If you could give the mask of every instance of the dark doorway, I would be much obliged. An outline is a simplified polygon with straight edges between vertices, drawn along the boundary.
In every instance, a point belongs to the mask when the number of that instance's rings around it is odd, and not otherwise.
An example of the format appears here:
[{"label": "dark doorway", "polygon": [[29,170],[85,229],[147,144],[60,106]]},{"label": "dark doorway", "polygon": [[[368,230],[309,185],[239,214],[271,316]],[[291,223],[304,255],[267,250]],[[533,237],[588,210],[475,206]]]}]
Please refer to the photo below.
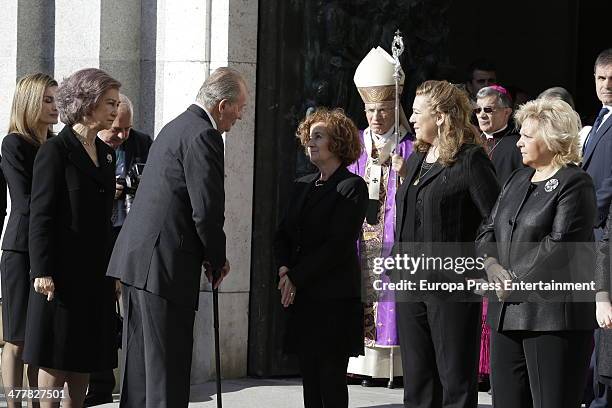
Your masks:
[{"label": "dark doorway", "polygon": [[[519,86],[532,96],[551,86],[564,86],[575,96],[578,110],[584,117],[596,111],[598,106],[593,85],[593,62],[598,52],[612,45],[606,31],[612,2],[601,0],[517,0],[509,3],[489,0],[460,1],[442,0],[382,0],[375,2],[364,0],[259,0],[256,132],[248,372],[253,377],[297,374],[296,363],[281,352],[286,316],[280,305],[273,252],[274,231],[283,214],[293,178],[313,170],[294,137],[297,125],[309,108],[319,106],[342,107],[361,129],[366,126],[362,103],[352,81],[356,66],[372,47],[380,46],[389,51],[394,32],[399,28],[403,32],[406,49],[401,60],[407,79],[401,101],[409,117],[416,86],[427,79],[447,79],[457,83],[465,80],[465,67],[475,58],[486,57],[495,61],[502,84]],[[323,340],[312,347],[325,347]]]}]

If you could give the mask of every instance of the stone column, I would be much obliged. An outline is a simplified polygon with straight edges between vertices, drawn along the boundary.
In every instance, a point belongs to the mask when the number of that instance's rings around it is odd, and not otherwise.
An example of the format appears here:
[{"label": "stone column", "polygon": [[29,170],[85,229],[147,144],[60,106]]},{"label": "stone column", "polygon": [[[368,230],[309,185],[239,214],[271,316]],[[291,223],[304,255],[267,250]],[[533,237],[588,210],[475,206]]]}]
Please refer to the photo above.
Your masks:
[{"label": "stone column", "polygon": [[51,1],[29,0],[18,0],[18,4],[17,19],[18,23],[17,30],[17,45],[18,51],[17,55],[16,68],[17,78],[33,73],[40,72],[53,75],[54,67],[54,36],[55,14],[55,3]]},{"label": "stone column", "polygon": [[100,65],[100,45],[101,35],[100,26],[102,10],[101,5],[101,0],[55,0],[55,77],[60,83],[63,79],[79,69],[93,67],[97,69]]},{"label": "stone column", "polygon": [[122,83],[121,92],[126,95],[132,100],[134,107],[133,123],[139,123],[140,107],[140,68],[141,4],[141,0],[105,0],[103,5],[104,9],[101,14],[100,31],[101,43],[99,55],[99,66]]},{"label": "stone column", "polygon": [[168,0],[158,0],[156,20],[157,31],[156,36],[155,98],[155,136],[164,125],[186,109],[194,101],[198,90],[208,73],[208,62],[205,54],[207,35],[205,2],[201,0],[183,0],[179,2]]},{"label": "stone column", "polygon": [[0,25],[0,66],[0,137],[4,137],[8,129],[8,125],[12,100],[16,82],[17,39],[18,13],[18,6],[16,1],[12,0],[0,0],[0,8],[2,11],[3,21]]},{"label": "stone column", "polygon": [[157,0],[141,0],[141,11],[140,62],[140,101],[133,100],[132,102],[139,106],[139,120],[134,122],[134,126],[153,137],[156,137],[155,128],[155,102],[156,80],[156,66]]},{"label": "stone column", "polygon": [[[211,12],[209,36],[210,46],[210,70],[222,66],[230,66],[241,72],[246,79],[249,95],[243,116],[225,137],[226,215],[225,230],[227,237],[227,252],[231,267],[231,273],[220,289],[219,299],[220,309],[220,329],[223,378],[245,377],[247,362],[249,294],[250,286],[251,242],[255,126],[254,119],[256,95],[257,25],[257,2],[248,0],[215,0],[209,6]],[[209,285],[205,284],[200,295],[199,311],[196,317],[194,356],[192,367],[192,384],[197,384],[214,378],[214,347],[212,317],[212,298]]]}]

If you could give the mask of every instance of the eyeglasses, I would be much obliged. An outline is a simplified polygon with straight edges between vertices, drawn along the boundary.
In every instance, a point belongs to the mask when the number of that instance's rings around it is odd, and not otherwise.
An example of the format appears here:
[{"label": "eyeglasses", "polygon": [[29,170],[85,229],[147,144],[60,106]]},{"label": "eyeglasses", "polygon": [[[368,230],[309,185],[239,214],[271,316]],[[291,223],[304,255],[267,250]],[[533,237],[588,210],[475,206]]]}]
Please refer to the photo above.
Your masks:
[{"label": "eyeglasses", "polygon": [[480,114],[482,110],[485,113],[490,114],[496,111],[496,109],[491,107],[485,107],[483,108],[479,107],[474,109],[474,113],[476,114]]}]

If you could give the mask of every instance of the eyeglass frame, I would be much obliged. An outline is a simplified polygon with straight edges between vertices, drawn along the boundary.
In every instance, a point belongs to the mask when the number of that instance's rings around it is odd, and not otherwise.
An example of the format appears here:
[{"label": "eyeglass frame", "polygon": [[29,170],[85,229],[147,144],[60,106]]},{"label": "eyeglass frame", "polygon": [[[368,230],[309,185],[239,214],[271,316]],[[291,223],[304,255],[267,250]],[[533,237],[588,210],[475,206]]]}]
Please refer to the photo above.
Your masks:
[{"label": "eyeglass frame", "polygon": [[491,114],[495,112],[500,108],[506,108],[504,107],[478,107],[473,109],[474,114],[479,115],[481,112],[482,111],[487,114]]}]

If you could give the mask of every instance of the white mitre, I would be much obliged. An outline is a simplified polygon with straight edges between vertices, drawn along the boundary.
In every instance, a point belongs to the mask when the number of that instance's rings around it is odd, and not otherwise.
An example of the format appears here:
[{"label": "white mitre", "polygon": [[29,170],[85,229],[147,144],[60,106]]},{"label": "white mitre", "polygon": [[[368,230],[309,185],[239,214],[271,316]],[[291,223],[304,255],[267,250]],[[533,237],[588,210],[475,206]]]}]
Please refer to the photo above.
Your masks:
[{"label": "white mitre", "polygon": [[[379,46],[373,49],[366,55],[357,68],[354,77],[354,82],[364,103],[395,102],[395,81],[394,77],[395,69],[395,62],[392,56]],[[400,124],[406,129],[410,129],[409,124],[404,111],[400,103]],[[400,66],[399,93],[401,95],[403,88],[405,77],[406,76]],[[406,132],[399,132],[403,134]]]},{"label": "white mitre", "polygon": [[[395,101],[395,80],[393,76],[395,71],[395,63],[392,56],[379,46],[371,50],[360,63],[356,70],[354,77],[354,82],[359,92],[364,103],[373,103],[389,101]],[[403,87],[405,76],[400,67],[399,92],[401,94]]]}]

